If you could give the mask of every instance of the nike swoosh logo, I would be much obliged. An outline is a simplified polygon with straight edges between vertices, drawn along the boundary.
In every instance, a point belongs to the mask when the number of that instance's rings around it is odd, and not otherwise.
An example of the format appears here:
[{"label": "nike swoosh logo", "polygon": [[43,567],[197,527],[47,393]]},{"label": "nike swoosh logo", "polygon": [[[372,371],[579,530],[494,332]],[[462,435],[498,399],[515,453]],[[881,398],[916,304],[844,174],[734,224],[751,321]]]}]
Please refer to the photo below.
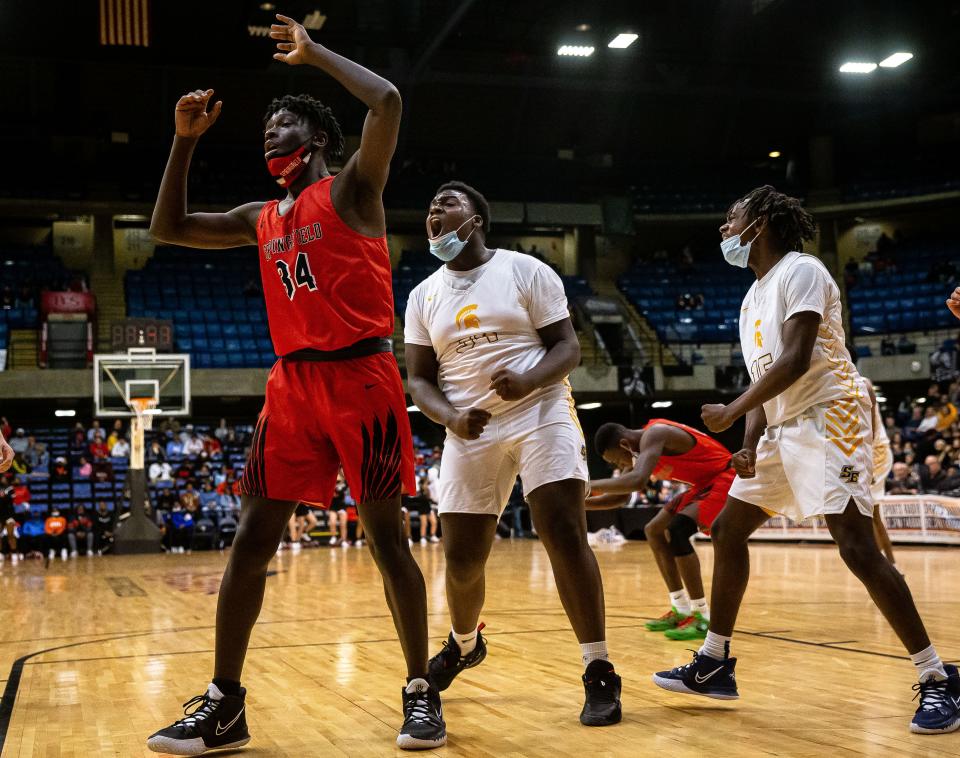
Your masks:
[{"label": "nike swoosh logo", "polygon": [[699,673],[695,674],[695,683],[702,684],[708,680],[724,668],[722,666],[717,668],[705,676],[701,677]]},{"label": "nike swoosh logo", "polygon": [[238,720],[244,711],[245,705],[233,720],[229,722],[226,726],[221,728],[219,720],[218,720],[215,731],[216,736],[220,736],[231,728]]}]

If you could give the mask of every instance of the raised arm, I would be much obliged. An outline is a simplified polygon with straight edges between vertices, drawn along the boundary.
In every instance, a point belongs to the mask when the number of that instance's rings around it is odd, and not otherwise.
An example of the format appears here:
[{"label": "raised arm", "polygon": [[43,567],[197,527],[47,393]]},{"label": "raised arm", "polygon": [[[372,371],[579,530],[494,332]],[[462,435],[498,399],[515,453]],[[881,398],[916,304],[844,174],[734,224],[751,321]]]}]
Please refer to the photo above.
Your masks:
[{"label": "raised arm", "polygon": [[15,456],[14,452],[4,438],[2,434],[0,434],[0,473],[7,471],[11,466]]},{"label": "raised arm", "polygon": [[349,160],[342,173],[347,186],[344,190],[371,196],[379,200],[388,177],[390,162],[396,147],[402,111],[401,96],[393,84],[360,65],[341,56],[312,41],[304,27],[289,17],[277,14],[278,23],[271,26],[271,37],[278,40],[275,58],[291,65],[308,64],[320,69],[335,79],[368,108],[358,152]]},{"label": "raised arm", "polygon": [[256,243],[256,220],[263,202],[248,203],[225,213],[187,213],[187,179],[192,155],[200,136],[215,123],[221,111],[222,102],[218,100],[208,112],[207,108],[214,90],[197,90],[181,97],[176,105],[175,118],[176,134],[162,180],[150,227],[151,234],[159,242],[201,248],[227,248]]}]

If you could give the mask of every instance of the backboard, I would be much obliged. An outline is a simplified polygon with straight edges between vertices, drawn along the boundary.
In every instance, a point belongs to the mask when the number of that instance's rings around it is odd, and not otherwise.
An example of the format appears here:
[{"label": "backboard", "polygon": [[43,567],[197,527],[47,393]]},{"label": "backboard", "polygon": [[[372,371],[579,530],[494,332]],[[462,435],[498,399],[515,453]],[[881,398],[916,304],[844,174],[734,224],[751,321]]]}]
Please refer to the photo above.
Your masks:
[{"label": "backboard", "polygon": [[190,356],[186,354],[158,354],[152,348],[131,348],[125,353],[94,355],[94,388],[95,414],[99,417],[129,417],[136,416],[132,401],[138,398],[152,398],[157,405],[150,411],[153,415],[182,416],[190,414]]}]

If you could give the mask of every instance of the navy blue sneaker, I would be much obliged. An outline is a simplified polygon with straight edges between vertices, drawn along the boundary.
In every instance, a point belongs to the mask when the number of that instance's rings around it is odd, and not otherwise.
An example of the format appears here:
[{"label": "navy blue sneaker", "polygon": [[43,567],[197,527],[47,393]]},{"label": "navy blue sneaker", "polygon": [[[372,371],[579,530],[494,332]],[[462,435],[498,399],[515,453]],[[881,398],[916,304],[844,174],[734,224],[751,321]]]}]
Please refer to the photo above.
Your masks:
[{"label": "navy blue sneaker", "polygon": [[734,700],[739,698],[734,671],[736,663],[736,658],[727,658],[722,661],[694,652],[692,662],[684,666],[677,667],[670,670],[656,673],[652,679],[657,686],[675,692],[695,694],[721,700]]},{"label": "navy blue sneaker", "polygon": [[487,647],[481,632],[486,624],[480,623],[477,629],[477,637],[475,649],[466,655],[462,656],[458,645],[451,632],[441,651],[428,661],[429,680],[436,686],[437,690],[442,692],[448,688],[456,676],[464,670],[479,665],[485,658],[487,654]]},{"label": "navy blue sneaker", "polygon": [[910,724],[911,732],[921,734],[936,734],[952,732],[960,728],[960,675],[956,666],[948,664],[943,666],[949,677],[945,680],[928,680],[914,685],[913,689],[917,691],[920,703]]}]

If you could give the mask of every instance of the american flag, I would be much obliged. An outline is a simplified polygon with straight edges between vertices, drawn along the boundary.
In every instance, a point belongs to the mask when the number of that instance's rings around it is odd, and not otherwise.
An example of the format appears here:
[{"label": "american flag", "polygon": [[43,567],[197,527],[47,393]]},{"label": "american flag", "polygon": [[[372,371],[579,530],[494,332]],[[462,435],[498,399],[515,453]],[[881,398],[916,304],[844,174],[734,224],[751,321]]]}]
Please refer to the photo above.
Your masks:
[{"label": "american flag", "polygon": [[150,0],[99,0],[100,8],[100,45],[149,46],[150,38]]}]

